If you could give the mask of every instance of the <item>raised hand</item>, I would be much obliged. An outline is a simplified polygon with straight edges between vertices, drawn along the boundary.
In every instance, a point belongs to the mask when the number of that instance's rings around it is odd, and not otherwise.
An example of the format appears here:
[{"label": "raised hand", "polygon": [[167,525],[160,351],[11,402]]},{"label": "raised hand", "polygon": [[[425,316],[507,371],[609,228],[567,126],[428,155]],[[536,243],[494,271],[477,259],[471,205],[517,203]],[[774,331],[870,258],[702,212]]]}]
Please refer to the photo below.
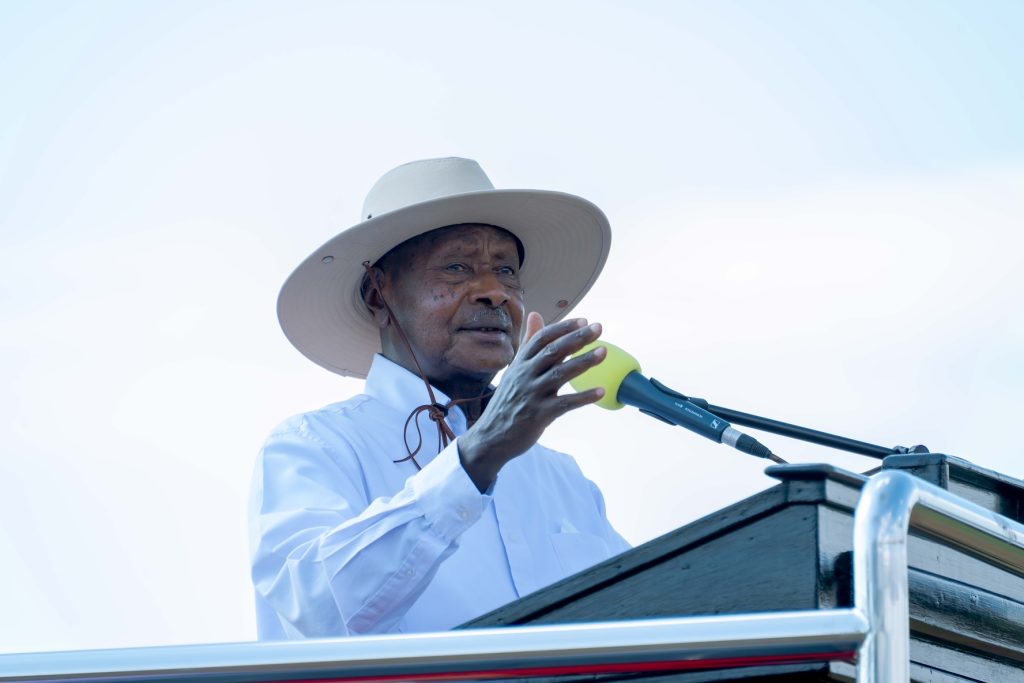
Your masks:
[{"label": "raised hand", "polygon": [[583,319],[571,319],[545,326],[539,313],[531,312],[527,317],[523,341],[514,360],[506,370],[501,382],[480,418],[458,441],[462,465],[479,490],[484,491],[492,484],[502,466],[531,447],[554,420],[571,410],[598,401],[604,394],[602,387],[582,392],[559,395],[559,391],[565,383],[602,361],[607,351],[600,347],[574,358],[568,357],[601,335],[601,325],[596,323],[590,325]]}]

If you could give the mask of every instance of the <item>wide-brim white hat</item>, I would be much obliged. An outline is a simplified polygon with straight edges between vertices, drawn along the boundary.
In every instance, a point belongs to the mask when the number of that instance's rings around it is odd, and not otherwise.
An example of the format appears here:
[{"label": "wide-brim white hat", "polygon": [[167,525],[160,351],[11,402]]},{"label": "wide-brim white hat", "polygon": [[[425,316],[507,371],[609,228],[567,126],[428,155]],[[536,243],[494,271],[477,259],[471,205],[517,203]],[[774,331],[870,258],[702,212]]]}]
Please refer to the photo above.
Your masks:
[{"label": "wide-brim white hat", "polygon": [[520,272],[526,310],[539,312],[547,323],[564,317],[594,284],[606,260],[610,246],[610,224],[601,210],[585,199],[561,192],[515,189],[496,190],[477,162],[456,157],[411,162],[389,171],[372,187],[365,201],[362,222],[338,234],[305,259],[288,278],[279,295],[277,308],[280,324],[291,343],[315,363],[344,376],[366,377],[374,354],[381,351],[379,330],[358,292],[365,271],[363,262],[375,263],[388,251],[410,238],[441,227],[473,222],[501,227],[515,235],[524,247],[524,259]]}]

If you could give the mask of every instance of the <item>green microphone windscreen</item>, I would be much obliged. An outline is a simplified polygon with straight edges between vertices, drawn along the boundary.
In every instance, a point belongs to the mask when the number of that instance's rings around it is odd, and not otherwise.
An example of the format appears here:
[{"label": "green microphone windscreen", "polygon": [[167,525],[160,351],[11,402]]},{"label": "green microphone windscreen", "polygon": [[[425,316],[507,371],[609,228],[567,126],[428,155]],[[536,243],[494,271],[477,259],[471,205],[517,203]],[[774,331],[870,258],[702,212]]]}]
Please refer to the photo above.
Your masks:
[{"label": "green microphone windscreen", "polygon": [[606,409],[616,410],[621,408],[625,405],[617,400],[617,393],[623,381],[630,372],[641,370],[640,363],[628,353],[618,347],[606,342],[599,340],[587,345],[577,352],[574,357],[587,352],[599,346],[606,347],[607,355],[603,361],[570,381],[571,386],[578,392],[600,387],[605,388],[605,395],[594,404]]}]

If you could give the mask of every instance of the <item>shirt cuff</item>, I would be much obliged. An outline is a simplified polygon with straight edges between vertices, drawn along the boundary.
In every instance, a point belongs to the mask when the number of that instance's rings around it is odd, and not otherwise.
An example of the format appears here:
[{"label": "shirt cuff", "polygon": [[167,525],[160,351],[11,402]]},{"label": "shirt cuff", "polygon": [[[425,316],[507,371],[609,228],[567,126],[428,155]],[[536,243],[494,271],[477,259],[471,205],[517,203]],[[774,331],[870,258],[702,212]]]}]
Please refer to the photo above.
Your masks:
[{"label": "shirt cuff", "polygon": [[479,520],[490,497],[489,493],[481,494],[461,465],[456,439],[410,480],[415,496],[427,522],[435,533],[450,542]]}]

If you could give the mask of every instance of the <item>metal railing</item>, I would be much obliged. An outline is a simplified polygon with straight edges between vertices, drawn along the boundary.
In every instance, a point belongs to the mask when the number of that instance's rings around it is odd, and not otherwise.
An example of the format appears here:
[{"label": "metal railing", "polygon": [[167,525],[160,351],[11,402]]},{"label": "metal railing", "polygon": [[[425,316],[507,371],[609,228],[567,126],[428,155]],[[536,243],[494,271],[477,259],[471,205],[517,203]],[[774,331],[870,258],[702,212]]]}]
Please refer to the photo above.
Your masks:
[{"label": "metal railing", "polygon": [[910,526],[927,533],[947,544],[1024,577],[1024,526],[903,472],[891,470],[875,475],[865,485],[855,512],[854,535],[854,609],[864,616],[869,628],[858,654],[858,683],[884,683],[909,680],[909,614],[908,539]]},{"label": "metal railing", "polygon": [[854,547],[855,586],[853,608],[539,626],[529,626],[392,636],[368,636],[318,640],[199,645],[0,655],[0,681],[76,681],[131,683],[192,680],[229,681],[236,683],[264,681],[415,681],[474,680],[620,672],[676,671],[815,661],[857,661],[859,683],[893,683],[909,680],[909,602],[907,544],[911,525],[971,554],[1024,576],[1024,527],[901,471],[885,471],[868,480],[855,512]]}]

